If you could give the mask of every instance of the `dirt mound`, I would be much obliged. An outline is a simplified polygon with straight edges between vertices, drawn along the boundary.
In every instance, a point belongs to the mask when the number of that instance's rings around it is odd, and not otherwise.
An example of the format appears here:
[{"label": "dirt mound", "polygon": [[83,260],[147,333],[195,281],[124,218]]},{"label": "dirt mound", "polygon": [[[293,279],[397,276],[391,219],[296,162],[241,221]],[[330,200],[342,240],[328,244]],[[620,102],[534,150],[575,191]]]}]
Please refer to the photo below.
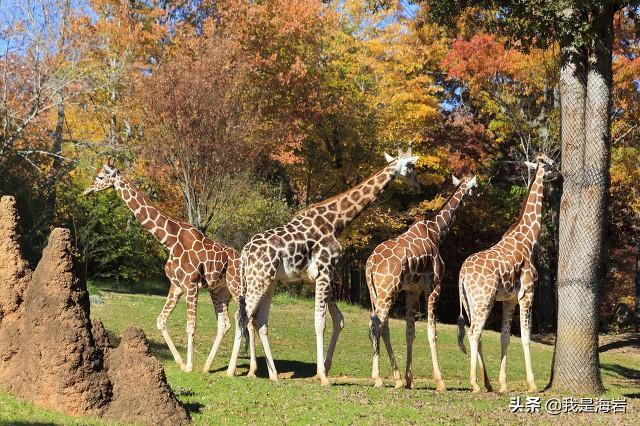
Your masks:
[{"label": "dirt mound", "polygon": [[[116,420],[143,419],[150,424],[163,424],[170,425],[187,423],[189,419],[183,407],[179,405],[166,381],[165,374],[160,362],[151,355],[146,337],[142,330],[130,325],[123,333],[121,343],[117,348],[109,350],[106,360],[109,377],[113,385],[113,399],[105,413],[105,417]],[[137,378],[133,382],[130,378]]]},{"label": "dirt mound", "polygon": [[4,283],[0,288],[0,323],[4,317],[16,311],[19,306],[26,288],[31,278],[31,271],[27,263],[23,258],[19,244],[18,223],[18,215],[15,206],[15,198],[8,196],[3,196],[0,200],[0,252],[2,256],[2,261],[0,261],[0,283]]},{"label": "dirt mound", "polygon": [[53,229],[42,257],[24,294],[24,308],[15,322],[19,344],[11,359],[0,368],[0,383],[11,393],[32,400],[40,405],[74,414],[86,413],[99,414],[110,398],[110,384],[104,371],[101,351],[96,347],[88,314],[89,310],[88,294],[84,285],[74,273],[71,252],[71,238],[68,229]]},{"label": "dirt mound", "polygon": [[10,197],[3,197],[0,203],[0,307],[3,313],[0,323],[0,387],[15,395],[45,407],[63,411],[72,415],[89,414],[119,420],[136,421],[151,424],[186,424],[189,420],[188,414],[175,397],[167,383],[161,364],[151,354],[143,331],[131,327],[125,330],[120,346],[114,349],[110,347],[107,333],[100,321],[89,317],[89,297],[84,280],[79,278],[72,254],[71,236],[69,230],[57,228],[53,230],[36,270],[32,274],[21,256],[19,247],[14,202]]}]

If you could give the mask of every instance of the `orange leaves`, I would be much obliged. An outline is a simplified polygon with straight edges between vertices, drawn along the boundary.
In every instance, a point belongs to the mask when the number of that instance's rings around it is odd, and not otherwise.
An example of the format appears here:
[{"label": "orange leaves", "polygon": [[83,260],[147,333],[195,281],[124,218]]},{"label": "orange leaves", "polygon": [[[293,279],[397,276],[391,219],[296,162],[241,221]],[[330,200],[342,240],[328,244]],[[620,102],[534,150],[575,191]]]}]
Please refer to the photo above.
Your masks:
[{"label": "orange leaves", "polygon": [[450,52],[445,57],[443,61],[443,65],[448,71],[450,76],[455,78],[473,80],[480,79],[485,80],[492,79],[497,73],[505,73],[508,68],[508,56],[503,45],[497,42],[493,35],[485,34],[479,34],[474,36],[469,40],[457,39],[452,43]]},{"label": "orange leaves", "polygon": [[554,62],[553,53],[536,49],[532,49],[529,54],[525,54],[515,49],[507,49],[501,41],[497,40],[495,35],[483,33],[477,33],[468,40],[459,38],[453,41],[449,51],[444,58],[442,64],[451,77],[467,81],[474,87],[485,87],[489,84],[518,82],[523,85],[527,91],[537,88],[548,82],[551,75],[556,69],[551,69],[549,64]]}]

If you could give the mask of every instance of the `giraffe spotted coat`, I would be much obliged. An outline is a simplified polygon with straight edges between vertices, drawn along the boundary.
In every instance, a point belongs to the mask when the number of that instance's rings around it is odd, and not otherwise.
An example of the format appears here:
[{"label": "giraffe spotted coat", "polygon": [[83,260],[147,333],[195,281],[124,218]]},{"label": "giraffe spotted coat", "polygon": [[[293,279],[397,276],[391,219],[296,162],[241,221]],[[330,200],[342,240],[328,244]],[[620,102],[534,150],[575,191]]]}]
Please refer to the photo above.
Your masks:
[{"label": "giraffe spotted coat", "polygon": [[[168,251],[169,256],[164,268],[166,274],[170,282],[170,288],[165,305],[157,319],[157,327],[161,332],[178,365],[185,371],[192,371],[193,338],[196,328],[196,313],[198,289],[205,288],[209,291],[218,319],[218,331],[208,359],[203,370],[208,371],[223,337],[230,327],[228,315],[228,306],[232,297],[237,303],[240,293],[240,258],[237,251],[212,240],[190,224],[173,219],[156,208],[144,194],[109,162],[100,170],[92,184],[85,191],[83,195],[113,187],[127,205],[143,228],[150,232]],[[188,339],[187,362],[184,363],[168,333],[167,320],[178,301],[184,294],[187,305],[187,335]],[[236,334],[241,332],[237,327]]]},{"label": "giraffe spotted coat", "polygon": [[[310,206],[298,214],[288,224],[255,235],[245,246],[241,253],[243,284],[241,303],[245,303],[246,320],[249,330],[251,358],[249,374],[254,375],[257,367],[255,355],[254,328],[257,328],[265,354],[270,379],[277,381],[278,377],[268,340],[268,315],[276,281],[288,282],[302,280],[315,286],[315,325],[317,354],[317,374],[322,384],[329,384],[326,374],[330,368],[334,349],[343,324],[343,317],[331,295],[331,283],[334,278],[335,266],[342,252],[338,237],[348,224],[372,203],[397,175],[408,181],[416,178],[413,170],[416,159],[409,153],[399,152],[398,158],[387,156],[388,165],[350,190],[317,204]],[[325,359],[323,338],[325,325],[325,315],[327,308],[332,319],[333,331]],[[237,360],[239,342],[235,341],[227,374],[234,375]]]},{"label": "giraffe spotted coat", "polygon": [[470,382],[474,392],[479,392],[476,376],[476,363],[480,364],[487,390],[492,390],[482,353],[481,334],[495,301],[502,301],[503,305],[501,345],[501,366],[499,378],[501,392],[507,392],[506,373],[506,358],[509,341],[512,316],[516,305],[520,305],[520,318],[521,334],[527,379],[530,391],[536,391],[536,387],[531,366],[530,351],[530,336],[531,314],[534,292],[534,285],[537,275],[533,261],[533,251],[540,234],[544,179],[551,173],[548,167],[554,163],[545,156],[537,156],[537,164],[527,163],[528,167],[536,169],[518,219],[507,231],[499,242],[490,248],[472,255],[466,259],[461,268],[459,278],[460,308],[458,343],[463,351],[464,318],[461,311],[466,311],[470,322],[469,338],[471,354]]},{"label": "giraffe spotted coat", "polygon": [[476,177],[464,179],[461,183],[454,176],[454,182],[457,186],[456,190],[437,212],[427,218],[417,221],[402,235],[384,242],[377,246],[369,257],[366,264],[366,279],[372,305],[371,329],[372,333],[373,353],[372,376],[375,380],[376,386],[383,386],[379,373],[379,343],[381,334],[388,353],[397,387],[402,386],[402,380],[394,356],[390,339],[388,321],[390,311],[397,295],[401,290],[405,290],[406,306],[406,333],[407,347],[406,386],[411,389],[413,379],[412,364],[412,345],[415,335],[415,314],[419,304],[419,298],[422,293],[431,292],[428,298],[428,336],[432,358],[434,377],[438,391],[445,389],[438,363],[435,341],[436,335],[434,308],[440,292],[440,285],[443,273],[443,263],[440,253],[440,244],[444,239],[464,198],[476,185]]}]

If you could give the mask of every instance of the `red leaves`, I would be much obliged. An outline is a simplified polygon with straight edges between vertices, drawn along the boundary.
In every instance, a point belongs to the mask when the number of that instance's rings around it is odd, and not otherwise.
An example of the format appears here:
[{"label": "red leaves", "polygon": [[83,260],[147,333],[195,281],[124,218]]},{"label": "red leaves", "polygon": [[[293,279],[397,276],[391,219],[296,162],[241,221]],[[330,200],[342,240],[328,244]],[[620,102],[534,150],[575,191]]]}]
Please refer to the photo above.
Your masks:
[{"label": "red leaves", "polygon": [[498,73],[505,73],[509,71],[509,52],[505,50],[504,45],[496,41],[494,35],[484,34],[481,33],[473,36],[470,40],[457,39],[452,43],[451,48],[443,60],[443,65],[451,77],[470,80],[481,79],[490,79]]}]

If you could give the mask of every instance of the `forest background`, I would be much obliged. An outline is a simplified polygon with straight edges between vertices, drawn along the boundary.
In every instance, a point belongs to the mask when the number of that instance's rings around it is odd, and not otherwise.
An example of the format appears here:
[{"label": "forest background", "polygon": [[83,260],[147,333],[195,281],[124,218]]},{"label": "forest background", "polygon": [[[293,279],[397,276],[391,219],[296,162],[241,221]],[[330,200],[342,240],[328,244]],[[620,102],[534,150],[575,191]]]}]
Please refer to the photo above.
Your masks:
[{"label": "forest background", "polygon": [[[133,288],[142,280],[164,280],[165,251],[145,232],[113,190],[83,198],[82,192],[108,157],[117,158],[117,167],[169,214],[192,223],[215,239],[239,249],[255,233],[285,223],[299,209],[349,188],[384,164],[383,152],[395,153],[396,143],[411,144],[421,156],[418,166],[419,191],[397,184],[355,222],[341,239],[345,254],[335,292],[342,298],[369,306],[361,271],[375,245],[404,231],[414,220],[437,209],[452,191],[451,176],[478,176],[480,187],[464,204],[442,249],[446,267],[437,318],[453,323],[457,315],[457,271],[463,260],[470,254],[493,245],[516,218],[530,177],[522,162],[540,151],[558,159],[560,140],[558,46],[519,45],[489,28],[491,9],[468,8],[445,25],[431,16],[431,1],[312,0],[2,0],[0,8],[0,193],[17,197],[26,254],[34,265],[52,226],[67,226],[74,233],[77,253],[88,278],[112,280]],[[611,180],[608,222],[607,277],[600,308],[602,328],[614,327],[619,308],[640,309],[640,46],[637,8],[628,6],[616,12],[613,69]],[[548,184],[544,223],[537,259],[539,275],[534,312],[534,332],[552,331],[555,324],[558,217],[561,183]],[[309,292],[299,285],[287,291]]]}]

